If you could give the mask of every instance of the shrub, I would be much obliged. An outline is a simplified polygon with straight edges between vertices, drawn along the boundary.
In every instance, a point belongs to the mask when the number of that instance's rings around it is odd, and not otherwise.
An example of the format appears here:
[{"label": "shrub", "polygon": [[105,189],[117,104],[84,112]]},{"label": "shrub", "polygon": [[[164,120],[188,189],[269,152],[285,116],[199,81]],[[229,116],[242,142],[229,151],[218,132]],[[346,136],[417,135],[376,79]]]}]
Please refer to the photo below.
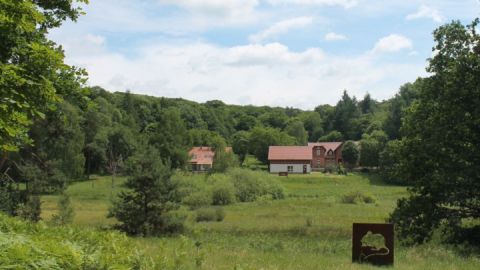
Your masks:
[{"label": "shrub", "polygon": [[195,216],[195,220],[198,222],[210,222],[214,221],[218,222],[222,221],[225,217],[225,213],[223,209],[224,208],[217,207],[213,208],[212,207],[208,208],[201,208],[196,210]]},{"label": "shrub", "polygon": [[208,206],[212,204],[212,196],[206,191],[201,190],[203,191],[198,191],[190,194],[184,198],[182,200],[184,204],[189,206],[192,209],[197,209],[203,207]]},{"label": "shrub", "polygon": [[331,164],[327,164],[324,169],[324,173],[332,173],[336,171],[336,169],[335,165]]},{"label": "shrub", "polygon": [[40,219],[41,209],[41,204],[40,197],[36,195],[31,195],[33,196],[29,196],[25,204],[20,204],[18,210],[18,216],[22,217],[23,219],[28,220],[35,222],[38,222],[41,218]]},{"label": "shrub", "polygon": [[270,194],[273,199],[280,199],[284,198],[284,192],[282,187],[278,181],[269,175],[263,172],[256,172],[244,169],[234,169],[230,171],[229,170],[228,175],[231,179],[235,188],[236,194],[237,199],[242,202],[249,202],[254,201],[260,196]]},{"label": "shrub", "polygon": [[59,212],[52,217],[52,223],[56,225],[63,225],[68,224],[72,222],[74,217],[74,210],[71,204],[70,197],[64,192],[60,198],[58,202],[58,204]]},{"label": "shrub", "polygon": [[341,200],[343,204],[344,203],[352,204],[367,203],[369,204],[377,202],[374,196],[367,194],[363,194],[363,193],[359,191],[355,191],[344,195]]},{"label": "shrub", "polygon": [[228,181],[222,181],[224,182],[219,182],[215,183],[213,187],[211,189],[211,200],[213,205],[226,205],[231,204],[235,202],[235,189],[232,183]]},{"label": "shrub", "polygon": [[347,175],[347,171],[342,164],[339,164],[337,167],[337,174],[342,175]]}]

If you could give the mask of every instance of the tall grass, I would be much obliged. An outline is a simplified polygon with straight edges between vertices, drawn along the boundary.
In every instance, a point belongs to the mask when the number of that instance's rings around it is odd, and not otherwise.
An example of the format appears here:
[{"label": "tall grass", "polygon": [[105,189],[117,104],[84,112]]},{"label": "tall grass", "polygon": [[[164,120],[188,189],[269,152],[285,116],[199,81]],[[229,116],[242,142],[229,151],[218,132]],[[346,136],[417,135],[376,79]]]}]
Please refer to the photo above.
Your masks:
[{"label": "tall grass", "polygon": [[[187,235],[158,238],[133,238],[129,240],[130,248],[145,252],[146,258],[156,263],[152,269],[340,269],[379,269],[371,266],[351,263],[351,235],[353,222],[384,222],[395,206],[397,199],[407,195],[406,188],[383,183],[371,175],[352,173],[347,176],[333,174],[313,173],[309,175],[290,175],[286,177],[280,177],[260,172],[259,177],[270,178],[283,188],[284,199],[280,200],[265,199],[268,195],[260,195],[252,202],[240,202],[235,194],[236,203],[222,206],[225,216],[222,222],[196,222],[196,210],[185,210],[189,216]],[[428,244],[412,247],[395,246],[395,269],[430,269],[434,270],[467,269],[479,269],[480,261],[479,255],[460,251],[456,248],[432,242]],[[110,182],[109,178],[96,179],[95,187],[97,195],[89,197],[87,193],[93,189],[89,182],[75,184],[69,187],[68,192],[71,196],[76,214],[74,224],[86,226],[96,226],[110,223],[104,217],[107,211],[105,206],[109,205]],[[188,175],[181,175],[183,180],[191,184],[184,187],[191,191],[202,190],[209,192],[207,188],[215,178],[205,175]],[[376,203],[362,203],[356,204],[342,203],[342,196],[355,192],[371,195],[376,198]],[[42,204],[51,212],[56,213],[56,197],[49,196],[41,200],[50,202]],[[98,194],[106,195],[103,199]]]},{"label": "tall grass", "polygon": [[153,269],[155,265],[152,260],[145,259],[144,255],[132,248],[133,241],[122,234],[114,232],[104,232],[66,227],[49,227],[43,223],[37,224],[32,224],[0,214],[0,269],[7,269]]}]

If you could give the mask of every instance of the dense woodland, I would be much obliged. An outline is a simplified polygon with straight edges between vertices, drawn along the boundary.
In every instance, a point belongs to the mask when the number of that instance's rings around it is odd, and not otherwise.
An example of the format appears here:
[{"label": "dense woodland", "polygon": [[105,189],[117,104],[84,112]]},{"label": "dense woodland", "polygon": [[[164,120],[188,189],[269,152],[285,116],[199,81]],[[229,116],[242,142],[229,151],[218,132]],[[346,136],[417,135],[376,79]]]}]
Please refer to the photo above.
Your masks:
[{"label": "dense woodland", "polygon": [[[266,164],[269,145],[304,145],[309,141],[346,141],[344,160],[352,166],[378,167],[385,183],[410,185],[410,197],[400,200],[390,219],[397,223],[402,237],[417,243],[428,240],[434,230],[446,224],[456,232],[465,229],[465,220],[469,225],[468,230],[477,231],[480,214],[480,148],[480,48],[480,37],[476,32],[478,20],[467,26],[455,22],[439,27],[434,33],[436,55],[429,62],[427,69],[431,75],[403,85],[392,99],[377,102],[367,94],[359,99],[349,95],[347,89],[336,105],[320,105],[311,111],[289,108],[229,105],[217,100],[200,103],[186,100],[136,95],[130,92],[110,92],[115,90],[87,86],[87,73],[83,70],[65,65],[63,48],[47,39],[48,30],[57,27],[67,18],[74,20],[82,13],[68,1],[16,1],[0,0],[0,174],[0,211],[38,222],[40,208],[39,195],[62,192],[71,182],[88,179],[91,174],[110,175],[129,175],[128,188],[157,196],[156,206],[160,214],[174,202],[168,198],[176,189],[169,185],[172,171],[186,169],[190,146],[212,146],[217,150],[215,172],[223,172],[232,166],[248,166],[246,157],[255,157],[258,162]],[[125,193],[119,197],[128,205],[138,197]],[[221,150],[229,144],[237,157],[228,156]],[[117,217],[124,215],[121,204],[112,214]],[[162,225],[162,219],[151,222]]]},{"label": "dense woodland", "polygon": [[351,140],[360,141],[362,148],[370,151],[361,155],[360,166],[378,166],[378,157],[383,145],[390,139],[399,138],[400,119],[403,110],[415,97],[414,84],[405,84],[397,96],[387,101],[379,102],[372,99],[368,94],[360,101],[344,92],[342,98],[335,106],[320,105],[313,112],[290,108],[227,105],[220,101],[211,101],[201,103],[180,99],[160,98],[119,92],[111,93],[99,87],[83,88],[84,96],[80,100],[65,95],[61,101],[55,102],[55,110],[48,110],[43,118],[37,117],[34,121],[28,134],[33,143],[20,149],[19,153],[11,153],[3,166],[9,168],[8,174],[17,181],[30,183],[32,188],[44,186],[43,192],[62,187],[66,183],[87,178],[91,174],[121,174],[126,161],[141,148],[156,148],[165,162],[171,162],[173,168],[186,168],[187,152],[191,146],[204,146],[231,145],[242,163],[247,154],[251,154],[263,163],[267,162],[268,145],[304,145],[309,141],[338,141]]}]

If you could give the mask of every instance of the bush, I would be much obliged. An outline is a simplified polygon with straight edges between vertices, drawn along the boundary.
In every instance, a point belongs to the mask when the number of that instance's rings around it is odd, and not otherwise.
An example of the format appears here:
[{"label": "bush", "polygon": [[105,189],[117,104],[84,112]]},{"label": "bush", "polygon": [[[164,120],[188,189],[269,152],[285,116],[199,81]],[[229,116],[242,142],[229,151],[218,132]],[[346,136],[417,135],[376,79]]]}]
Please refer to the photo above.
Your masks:
[{"label": "bush", "polygon": [[371,195],[367,194],[363,194],[362,192],[358,191],[353,191],[355,192],[351,192],[343,196],[341,200],[343,204],[344,203],[352,204],[369,203],[367,204],[375,203],[376,201],[375,197]]},{"label": "bush", "polygon": [[40,221],[41,209],[41,204],[40,197],[35,195],[33,195],[28,197],[27,202],[23,204],[20,204],[18,208],[18,216],[22,217],[23,219],[28,220],[35,222],[36,222]]},{"label": "bush", "polygon": [[244,169],[234,169],[229,171],[227,175],[232,179],[236,192],[236,196],[239,201],[244,202],[249,202],[254,201],[260,196],[270,194],[273,199],[284,199],[284,191],[282,187],[278,181],[269,175],[265,173],[261,172],[256,172]]},{"label": "bush", "polygon": [[221,181],[217,181],[211,188],[211,200],[213,205],[226,205],[231,204],[235,202],[235,188],[231,182],[227,180],[223,180]]},{"label": "bush", "polygon": [[195,220],[198,222],[214,222],[212,221],[218,222],[222,221],[225,217],[225,213],[223,209],[223,208],[218,207],[212,208],[213,207],[209,208],[201,208],[197,210],[196,211],[195,216]]},{"label": "bush", "polygon": [[59,212],[52,217],[52,223],[56,225],[62,225],[69,224],[73,221],[74,215],[74,210],[71,204],[70,197],[64,192],[61,196],[58,202],[58,204]]},{"label": "bush", "polygon": [[332,173],[336,171],[337,170],[335,166],[336,165],[331,164],[327,164],[324,169],[324,173]]},{"label": "bush", "polygon": [[347,171],[342,164],[339,164],[337,167],[337,174],[342,175],[347,175]]},{"label": "bush", "polygon": [[190,194],[187,196],[183,198],[182,202],[186,205],[187,205],[192,209],[196,209],[207,206],[212,205],[212,196],[206,191],[201,190],[203,191],[198,191]]}]

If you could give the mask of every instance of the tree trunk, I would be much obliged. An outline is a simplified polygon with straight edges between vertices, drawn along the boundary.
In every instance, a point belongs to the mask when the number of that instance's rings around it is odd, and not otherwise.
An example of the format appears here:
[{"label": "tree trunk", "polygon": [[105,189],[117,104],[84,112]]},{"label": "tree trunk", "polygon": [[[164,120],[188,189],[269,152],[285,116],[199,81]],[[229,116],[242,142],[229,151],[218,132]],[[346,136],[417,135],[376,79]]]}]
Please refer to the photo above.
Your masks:
[{"label": "tree trunk", "polygon": [[0,160],[0,172],[2,172],[3,167],[5,163],[8,158],[8,152],[4,151],[2,152],[2,156]]}]

